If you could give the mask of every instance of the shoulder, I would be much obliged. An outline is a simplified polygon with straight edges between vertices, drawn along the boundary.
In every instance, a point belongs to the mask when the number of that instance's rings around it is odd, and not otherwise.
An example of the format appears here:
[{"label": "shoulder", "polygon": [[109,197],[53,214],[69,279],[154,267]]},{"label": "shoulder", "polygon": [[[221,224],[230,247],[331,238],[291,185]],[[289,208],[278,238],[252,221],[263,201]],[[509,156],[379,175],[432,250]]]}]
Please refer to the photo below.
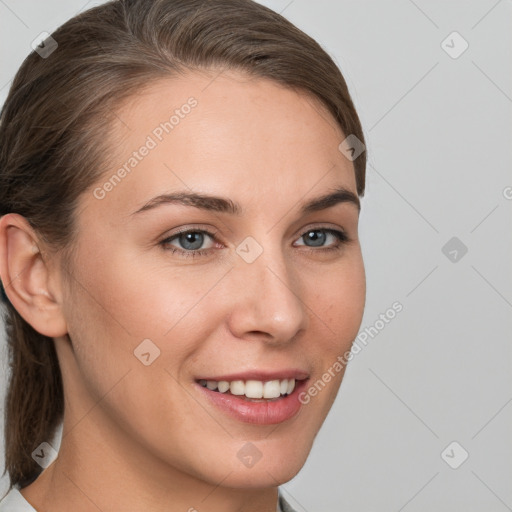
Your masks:
[{"label": "shoulder", "polygon": [[25,499],[19,491],[17,487],[11,489],[7,495],[0,501],[0,512],[37,512]]}]

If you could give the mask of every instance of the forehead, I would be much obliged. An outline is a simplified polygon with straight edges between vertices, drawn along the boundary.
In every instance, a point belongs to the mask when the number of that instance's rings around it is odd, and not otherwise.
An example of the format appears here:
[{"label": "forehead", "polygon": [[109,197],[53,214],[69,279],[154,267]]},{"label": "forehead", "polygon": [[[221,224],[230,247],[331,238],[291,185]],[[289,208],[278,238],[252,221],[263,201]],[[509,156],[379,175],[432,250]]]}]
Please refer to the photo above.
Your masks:
[{"label": "forehead", "polygon": [[156,194],[185,189],[228,196],[250,208],[275,195],[297,199],[311,191],[315,195],[329,188],[341,186],[356,191],[353,164],[343,156],[337,147],[345,137],[334,119],[320,101],[308,94],[289,89],[269,80],[252,77],[236,72],[192,74],[177,78],[159,80],[130,98],[117,111],[112,140],[112,163],[97,184],[107,192],[99,202],[89,195],[86,199],[99,211],[111,207],[124,217]]}]

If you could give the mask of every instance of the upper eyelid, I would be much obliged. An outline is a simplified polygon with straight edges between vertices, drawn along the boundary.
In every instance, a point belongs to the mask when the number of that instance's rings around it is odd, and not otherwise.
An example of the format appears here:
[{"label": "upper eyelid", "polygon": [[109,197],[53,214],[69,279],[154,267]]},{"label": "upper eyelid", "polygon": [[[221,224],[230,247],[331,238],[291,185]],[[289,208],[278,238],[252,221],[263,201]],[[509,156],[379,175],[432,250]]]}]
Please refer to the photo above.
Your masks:
[{"label": "upper eyelid", "polygon": [[204,233],[211,237],[215,239],[218,232],[218,230],[212,230],[201,227],[196,227],[190,228],[181,229],[173,233],[164,236],[161,241],[164,241],[175,238],[183,234],[193,232],[197,232]]}]

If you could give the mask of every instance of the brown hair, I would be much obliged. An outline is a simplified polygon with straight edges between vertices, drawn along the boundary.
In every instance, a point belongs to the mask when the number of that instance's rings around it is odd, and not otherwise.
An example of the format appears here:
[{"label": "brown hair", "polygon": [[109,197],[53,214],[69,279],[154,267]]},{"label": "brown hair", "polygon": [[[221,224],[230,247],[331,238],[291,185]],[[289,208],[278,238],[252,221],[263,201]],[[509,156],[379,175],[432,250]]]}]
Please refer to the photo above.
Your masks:
[{"label": "brown hair", "polygon": [[[45,58],[34,51],[26,58],[15,77],[0,116],[0,216],[12,212],[24,216],[42,239],[56,250],[68,249],[75,235],[74,213],[78,197],[99,179],[109,154],[107,136],[112,127],[116,109],[122,101],[156,79],[175,76],[186,70],[236,69],[253,76],[270,79],[286,87],[307,92],[327,107],[345,135],[353,134],[364,143],[362,128],[341,72],[319,44],[277,13],[250,0],[116,0],[88,10],[68,21],[51,35],[59,46]],[[51,440],[63,416],[64,402],[61,376],[53,340],[35,331],[18,313],[4,295],[10,374],[5,407],[5,470],[10,476],[10,486],[24,487],[37,478],[42,469],[30,455],[41,442]],[[364,151],[354,162],[358,195],[364,195],[366,155]]]}]

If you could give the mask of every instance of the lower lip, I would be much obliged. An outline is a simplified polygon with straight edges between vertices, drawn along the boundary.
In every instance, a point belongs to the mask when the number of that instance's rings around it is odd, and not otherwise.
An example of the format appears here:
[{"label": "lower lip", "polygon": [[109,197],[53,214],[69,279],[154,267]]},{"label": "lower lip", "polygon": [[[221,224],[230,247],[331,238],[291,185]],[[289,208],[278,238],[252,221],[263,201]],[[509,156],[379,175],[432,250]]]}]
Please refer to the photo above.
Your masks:
[{"label": "lower lip", "polygon": [[281,423],[292,418],[298,413],[302,406],[298,398],[301,391],[306,385],[307,380],[297,381],[294,391],[289,395],[276,400],[256,402],[250,401],[235,395],[210,390],[197,383],[197,385],[200,389],[213,404],[230,416],[242,422],[263,425],[269,425]]}]

